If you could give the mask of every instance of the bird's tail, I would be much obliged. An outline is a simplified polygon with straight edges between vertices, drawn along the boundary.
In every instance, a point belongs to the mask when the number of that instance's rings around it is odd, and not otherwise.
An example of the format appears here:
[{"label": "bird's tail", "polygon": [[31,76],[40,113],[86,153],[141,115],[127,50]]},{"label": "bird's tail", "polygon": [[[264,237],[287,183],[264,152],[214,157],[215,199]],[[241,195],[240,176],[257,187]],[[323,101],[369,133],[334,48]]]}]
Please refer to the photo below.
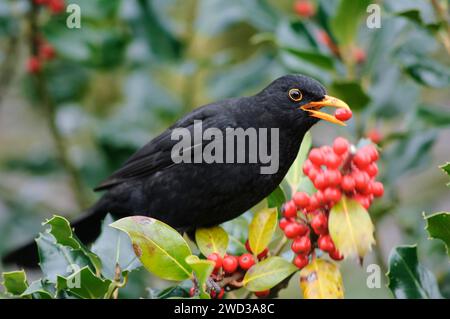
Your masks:
[{"label": "bird's tail", "polygon": [[[93,242],[100,234],[102,222],[108,211],[105,209],[102,199],[98,202],[87,211],[86,215],[71,223],[76,235],[83,243],[87,244]],[[33,240],[8,253],[1,259],[4,264],[16,264],[25,267],[33,268],[38,266],[39,256],[36,242]]]}]

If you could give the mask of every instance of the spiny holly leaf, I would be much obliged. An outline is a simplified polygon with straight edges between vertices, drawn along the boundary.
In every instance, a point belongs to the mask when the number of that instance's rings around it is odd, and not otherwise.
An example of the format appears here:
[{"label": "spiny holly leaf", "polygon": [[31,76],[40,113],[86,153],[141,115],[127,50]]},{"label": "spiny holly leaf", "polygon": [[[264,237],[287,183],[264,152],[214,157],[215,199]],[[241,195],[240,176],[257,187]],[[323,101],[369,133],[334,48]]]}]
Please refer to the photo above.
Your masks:
[{"label": "spiny holly leaf", "polygon": [[6,290],[6,292],[14,296],[20,296],[28,287],[26,272],[23,270],[19,271],[5,272],[2,275],[3,279],[3,283],[2,283]]},{"label": "spiny holly leaf", "polygon": [[227,233],[219,226],[208,228],[201,228],[196,230],[195,235],[196,242],[199,249],[204,256],[208,256],[213,253],[218,253],[223,257],[227,250],[229,238]]},{"label": "spiny holly leaf", "polygon": [[21,295],[22,298],[32,297],[34,299],[53,299],[56,294],[56,290],[53,284],[52,284],[41,279],[42,280],[37,280],[31,283],[29,286]]},{"label": "spiny holly leaf", "polygon": [[114,280],[116,273],[116,266],[117,264],[122,272],[129,272],[141,266],[142,265],[133,250],[130,238],[123,232],[108,226],[115,220],[108,214],[103,222],[101,235],[99,237],[91,247],[91,251],[99,257],[102,263],[102,274],[109,279]]},{"label": "spiny holly leaf", "polygon": [[197,257],[199,256],[191,255],[186,258],[186,262],[190,265],[197,279],[200,290],[200,298],[205,299],[210,299],[210,295],[206,291],[206,282],[209,277],[214,269],[215,263],[211,261],[207,260],[202,260]]},{"label": "spiny holly leaf", "polygon": [[[450,162],[447,162],[447,163],[439,167],[449,176],[450,176]],[[450,183],[449,183],[446,185],[450,187]]]},{"label": "spiny holly leaf", "polygon": [[64,291],[70,295],[76,297],[84,299],[96,299],[105,298],[110,287],[112,281],[102,279],[96,276],[87,266],[83,268],[67,277],[67,278],[59,276],[57,278],[57,283],[56,287],[58,291]]},{"label": "spiny holly leaf", "polygon": [[256,256],[263,251],[267,247],[271,240],[275,231],[277,223],[277,208],[268,208],[262,210],[255,214],[249,226],[249,244],[252,251]]},{"label": "spiny holly leaf", "polygon": [[83,252],[89,259],[97,271],[100,271],[101,267],[101,263],[100,258],[86,248],[75,236],[70,225],[69,221],[63,217],[55,215],[50,219],[43,223],[43,225],[50,225],[51,227],[48,231],[55,239],[57,244],[68,247],[72,248],[74,250],[79,250]]},{"label": "spiny holly leaf", "polygon": [[425,228],[428,232],[430,238],[434,239],[438,239],[442,240],[445,244],[448,256],[450,256],[450,250],[449,252],[450,242],[450,212],[439,212],[428,216],[424,216],[426,222],[426,226]]},{"label": "spiny holly leaf", "polygon": [[191,277],[192,268],[186,263],[185,259],[192,254],[188,245],[181,235],[175,230],[166,224],[162,222],[152,218],[141,216],[134,216],[121,219],[111,224],[111,226],[125,232],[130,236],[135,253],[140,259],[145,268],[157,276],[167,280],[183,280]]},{"label": "spiny holly leaf", "polygon": [[300,149],[294,162],[291,166],[285,178],[290,185],[292,189],[292,193],[297,191],[300,180],[303,175],[302,168],[312,144],[311,133],[307,132],[304,137],[302,141]]},{"label": "spiny holly leaf", "polygon": [[298,269],[294,265],[283,258],[278,256],[274,256],[266,259],[250,268],[245,275],[243,280],[243,284],[245,288],[251,291],[261,291],[269,289],[273,287],[289,276],[294,273]]},{"label": "spiny holly leaf", "polygon": [[84,252],[79,249],[73,249],[67,246],[64,246],[57,243],[55,238],[50,234],[46,232],[40,234],[36,241],[38,247],[40,263],[39,264],[45,279],[47,279],[51,282],[56,283],[57,275],[67,276],[79,268],[92,265],[90,259],[86,256]]},{"label": "spiny holly leaf", "polygon": [[401,246],[394,248],[391,252],[389,259],[389,270],[387,274],[389,281],[388,286],[396,298],[401,299],[418,299],[441,298],[436,279],[432,273],[418,262],[416,245],[411,246]]},{"label": "spiny holly leaf", "polygon": [[341,200],[331,209],[329,217],[329,231],[337,249],[341,252],[344,257],[358,256],[362,259],[371,248],[375,241],[373,235],[374,227],[368,213],[363,206],[355,200],[343,196]]},{"label": "spiny holly leaf", "polygon": [[315,258],[309,264],[300,271],[300,284],[303,294],[304,299],[342,299],[344,296],[344,289],[341,274],[336,264],[326,260]]}]

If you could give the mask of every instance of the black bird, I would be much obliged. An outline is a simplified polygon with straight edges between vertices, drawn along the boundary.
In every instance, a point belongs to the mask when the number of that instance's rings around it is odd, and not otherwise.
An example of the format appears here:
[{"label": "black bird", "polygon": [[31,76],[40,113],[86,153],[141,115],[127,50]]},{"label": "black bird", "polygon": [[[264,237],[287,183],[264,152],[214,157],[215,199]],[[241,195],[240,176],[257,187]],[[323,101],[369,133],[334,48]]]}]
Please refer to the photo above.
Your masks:
[{"label": "black bird", "polygon": [[[268,196],[280,183],[295,159],[305,134],[320,118],[337,124],[346,125],[330,115],[319,111],[323,107],[349,108],[347,104],[338,99],[326,95],[326,90],[319,82],[303,75],[287,75],[277,79],[256,95],[248,97],[234,98],[206,105],[192,111],[136,152],[115,172],[94,190],[107,191],[96,204],[89,209],[86,216],[73,224],[76,235],[84,242],[91,242],[98,236],[102,220],[108,212],[118,218],[133,215],[145,215],[158,219],[181,231],[192,232],[195,228],[212,226],[235,218]],[[174,163],[171,156],[172,149],[178,141],[171,138],[172,132],[178,128],[186,128],[192,133],[196,119],[202,121],[203,130],[210,128],[218,128],[225,134],[226,128],[257,128],[279,128],[279,168],[274,174],[261,174],[261,166],[268,166],[260,161],[253,163]],[[7,255],[3,260],[7,263],[15,262],[25,266],[37,265],[37,250],[33,242]]]}]

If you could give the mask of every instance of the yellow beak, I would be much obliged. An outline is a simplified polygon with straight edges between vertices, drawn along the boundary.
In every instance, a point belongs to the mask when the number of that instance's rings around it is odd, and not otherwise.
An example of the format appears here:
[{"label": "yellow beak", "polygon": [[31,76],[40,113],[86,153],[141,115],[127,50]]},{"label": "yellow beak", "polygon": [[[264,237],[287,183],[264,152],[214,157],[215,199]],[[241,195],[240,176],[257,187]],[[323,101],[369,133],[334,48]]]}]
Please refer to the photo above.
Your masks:
[{"label": "yellow beak", "polygon": [[320,112],[319,110],[324,107],[329,107],[342,108],[350,110],[350,107],[346,103],[339,99],[331,96],[325,95],[324,100],[311,102],[305,105],[301,106],[301,109],[310,113],[310,116],[322,119],[327,121],[333,123],[344,126],[346,126],[345,123],[337,119],[333,116],[324,112]]}]

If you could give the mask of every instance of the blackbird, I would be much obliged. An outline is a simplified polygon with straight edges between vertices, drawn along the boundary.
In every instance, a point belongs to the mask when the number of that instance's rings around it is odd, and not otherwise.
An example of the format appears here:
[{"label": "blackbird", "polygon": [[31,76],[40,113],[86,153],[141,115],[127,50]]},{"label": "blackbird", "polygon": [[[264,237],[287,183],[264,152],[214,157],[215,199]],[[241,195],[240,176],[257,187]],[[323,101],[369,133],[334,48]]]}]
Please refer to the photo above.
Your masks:
[{"label": "blackbird", "polygon": [[[280,183],[295,159],[305,133],[321,119],[342,125],[346,125],[327,113],[319,111],[324,106],[349,109],[348,105],[339,99],[328,96],[324,87],[314,79],[301,75],[286,75],[275,80],[255,96],[233,98],[199,107],[182,118],[131,156],[121,167],[94,190],[106,192],[87,212],[86,216],[73,223],[74,230],[79,239],[84,242],[91,242],[98,236],[102,220],[108,212],[117,218],[133,215],[149,216],[162,221],[182,232],[191,232],[199,227],[207,227],[219,224],[237,217],[269,195]],[[278,129],[278,154],[270,154],[278,159],[277,170],[271,174],[261,174],[262,161],[238,163],[174,162],[172,155],[173,147],[180,141],[172,139],[172,133],[182,127],[192,133],[196,121],[202,121],[202,129],[215,128],[226,134],[228,128]],[[34,266],[37,262],[37,250],[34,242],[8,254],[3,261],[9,263],[15,262],[24,266]],[[245,159],[249,158],[249,149],[248,145],[245,149]],[[202,140],[200,147],[210,142]]]}]

